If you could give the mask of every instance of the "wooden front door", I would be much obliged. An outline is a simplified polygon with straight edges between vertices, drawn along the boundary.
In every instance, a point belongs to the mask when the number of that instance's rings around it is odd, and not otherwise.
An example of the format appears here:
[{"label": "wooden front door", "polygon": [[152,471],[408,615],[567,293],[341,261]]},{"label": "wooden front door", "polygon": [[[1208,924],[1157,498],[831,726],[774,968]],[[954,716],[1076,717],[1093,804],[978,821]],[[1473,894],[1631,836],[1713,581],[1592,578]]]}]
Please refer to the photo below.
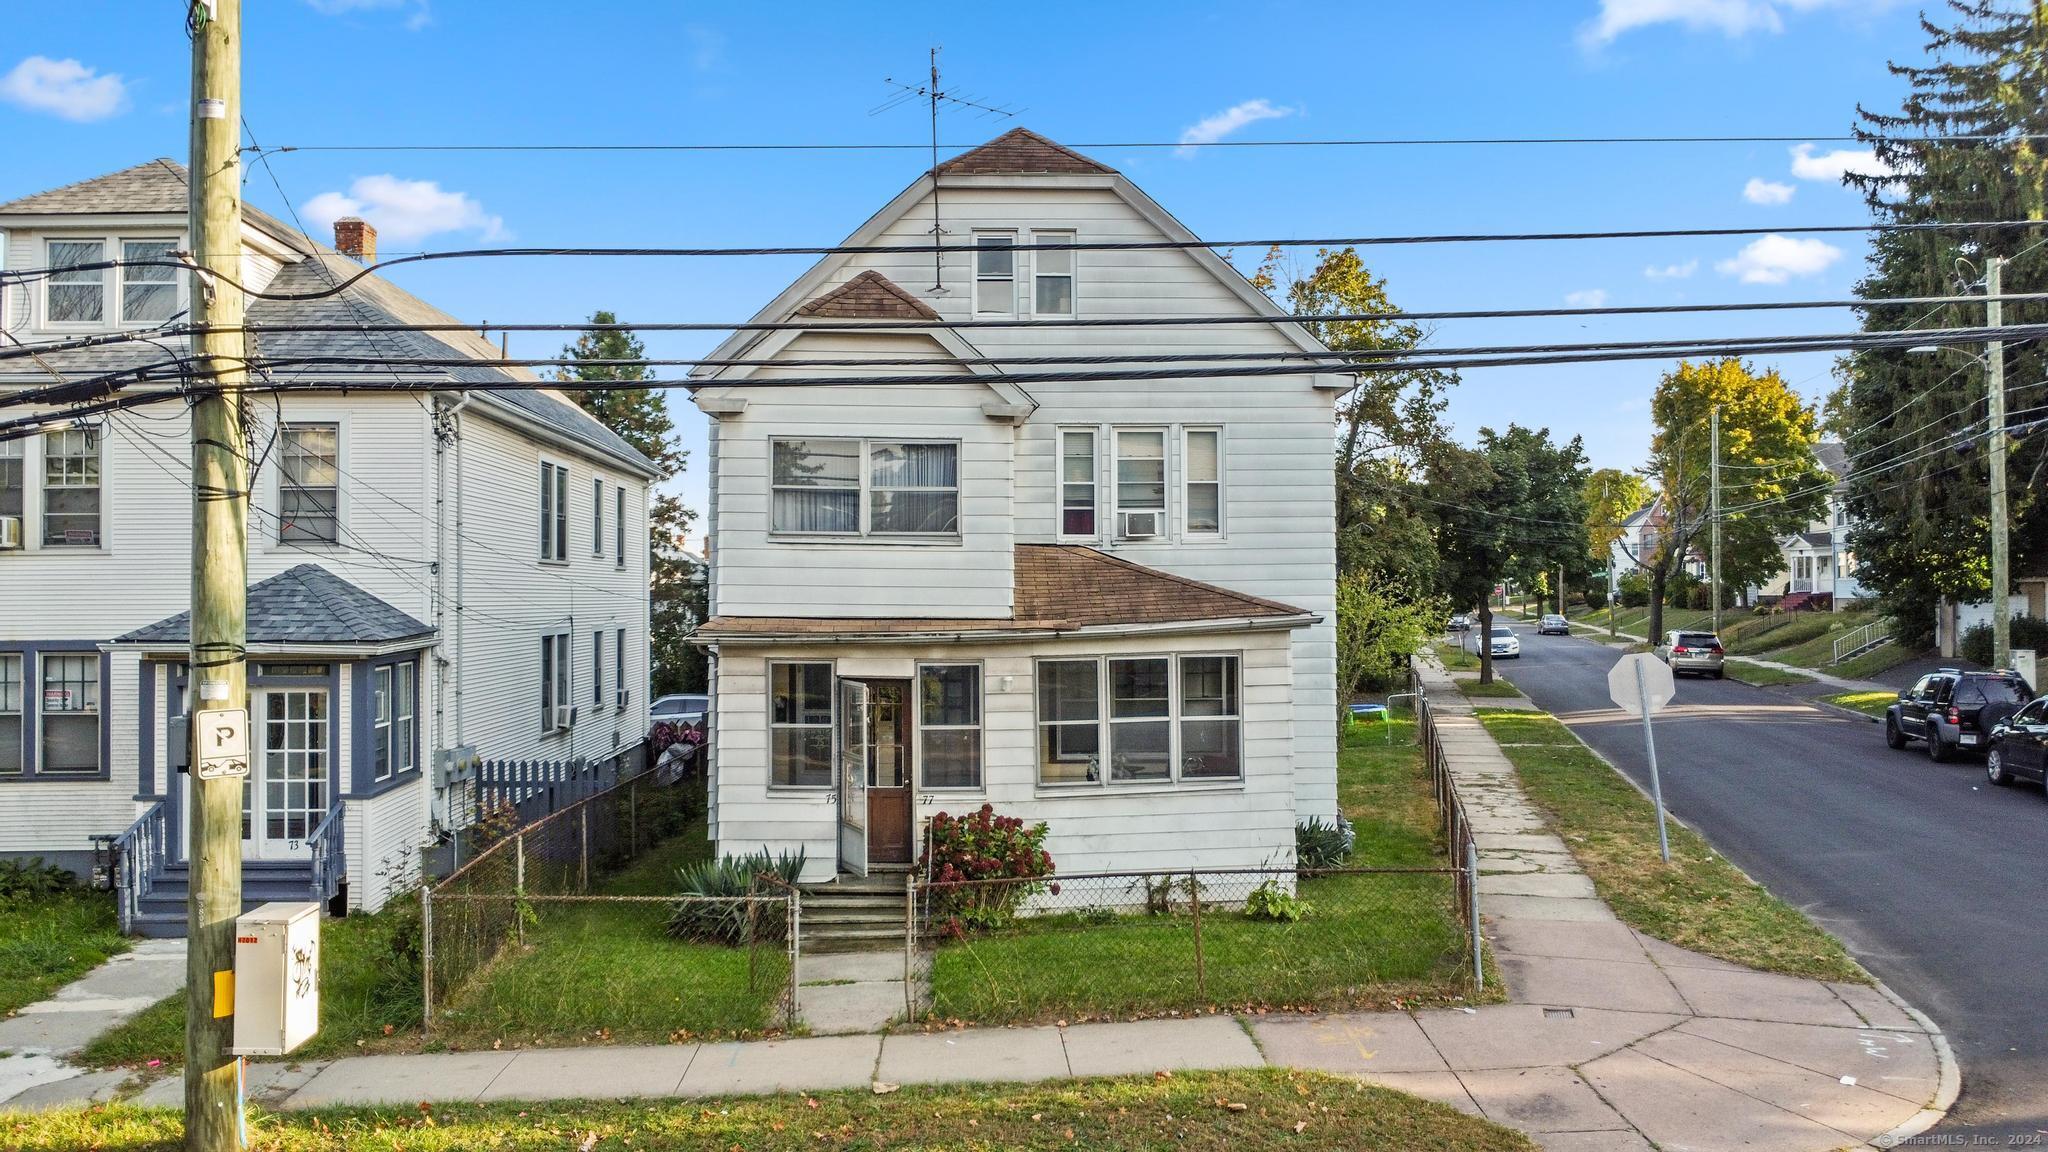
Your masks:
[{"label": "wooden front door", "polygon": [[912,750],[909,684],[902,681],[878,681],[869,683],[868,747],[866,803],[867,807],[868,859],[871,864],[908,864],[912,862]]}]

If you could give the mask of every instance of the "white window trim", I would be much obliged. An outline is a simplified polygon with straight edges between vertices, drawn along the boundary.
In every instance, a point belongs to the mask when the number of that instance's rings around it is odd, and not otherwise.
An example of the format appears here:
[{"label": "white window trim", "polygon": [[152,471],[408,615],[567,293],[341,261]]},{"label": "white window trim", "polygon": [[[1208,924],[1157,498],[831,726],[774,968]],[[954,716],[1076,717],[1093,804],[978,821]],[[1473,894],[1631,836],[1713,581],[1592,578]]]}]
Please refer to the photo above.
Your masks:
[{"label": "white window trim", "polygon": [[[537,558],[539,563],[552,566],[567,566],[570,562],[568,550],[574,538],[573,517],[570,513],[574,498],[574,486],[567,480],[557,480],[552,497],[558,506],[555,511],[562,527],[549,534],[545,541],[537,541]],[[573,479],[573,471],[565,459],[542,453],[537,459],[534,475],[537,481],[533,514],[544,523],[547,519],[544,502],[539,498],[552,476],[550,470]],[[549,554],[548,543],[554,545],[554,555]]]},{"label": "white window trim", "polygon": [[626,566],[626,553],[627,491],[623,484],[617,486],[614,504],[614,532],[616,547],[615,567],[623,570]]},{"label": "white window trim", "polygon": [[[965,506],[964,443],[956,438],[907,436],[777,435],[769,436],[767,461],[768,475],[768,535],[771,540],[785,542],[854,542],[874,544],[959,544],[964,537]],[[774,453],[777,442],[849,441],[858,444],[858,496],[858,530],[853,532],[831,532],[778,529],[774,527]],[[955,450],[955,478],[956,526],[953,532],[876,532],[871,527],[872,467],[872,448],[878,444],[950,445]],[[893,488],[888,491],[945,491],[937,488]]]},{"label": "white window trim", "polygon": [[[1040,257],[1050,254],[1034,250],[1030,252],[1031,273],[1027,299],[1031,316],[1053,319],[1068,319],[1078,316],[1080,311],[1078,264],[1079,249],[1068,249],[1058,253],[1069,257],[1069,270],[1065,273],[1042,273],[1039,267]],[[1041,275],[1065,276],[1069,283],[1070,311],[1065,313],[1042,313],[1038,311],[1037,282]],[[1029,237],[1030,244],[1049,243],[1079,243],[1079,238],[1077,229],[1032,230]]]},{"label": "white window trim", "polygon": [[[977,251],[969,253],[970,310],[972,315],[980,317],[1018,316],[1019,257],[1028,254],[1016,252],[1019,235],[1017,229],[976,229],[973,234],[973,246]],[[981,276],[978,250],[984,240],[1008,240],[1011,251],[1011,270],[1008,278],[986,277]],[[991,283],[1004,278],[1010,284],[1009,307],[1001,311],[980,309],[980,285],[985,279]]]},{"label": "white window trim", "polygon": [[[917,662],[910,686],[912,721],[913,791],[955,796],[980,794],[986,792],[988,770],[987,753],[987,679],[983,663],[978,661],[935,660]],[[927,728],[922,719],[921,681],[926,670],[938,668],[973,668],[975,677],[977,723],[973,725],[932,725],[930,731],[964,731],[971,728],[977,732],[977,783],[972,785],[929,785],[924,780],[925,763],[922,738]]]},{"label": "white window trim", "polygon": [[606,554],[606,536],[604,531],[605,517],[605,482],[601,474],[592,477],[592,490],[593,496],[592,555],[600,559]]},{"label": "white window trim", "polygon": [[[1165,543],[1171,540],[1175,523],[1174,492],[1177,481],[1173,448],[1175,437],[1171,425],[1115,425],[1110,428],[1107,468],[1111,522],[1105,530],[1106,536],[1115,544],[1140,546]],[[1120,441],[1123,436],[1132,433],[1158,433],[1161,439],[1162,483],[1164,506],[1156,510],[1161,514],[1164,531],[1155,539],[1132,539],[1122,536],[1122,516],[1120,472]],[[1154,509],[1131,509],[1137,511],[1150,511]]]},{"label": "white window trim", "polygon": [[[45,280],[41,289],[30,293],[33,328],[41,331],[70,333],[121,330],[145,331],[159,326],[161,321],[122,321],[123,270],[119,267],[99,269],[103,294],[103,318],[98,321],[54,321],[49,315],[49,291],[52,281]],[[41,236],[41,257],[44,268],[54,266],[49,250],[52,243],[99,243],[102,247],[101,261],[118,261],[125,257],[124,243],[157,242],[170,244],[174,251],[184,245],[180,234],[158,234],[146,229],[137,234],[109,233],[52,233]],[[189,308],[187,275],[173,274],[175,293],[172,313],[174,317]]]},{"label": "white window trim", "polygon": [[[1189,542],[1204,543],[1221,542],[1227,537],[1229,523],[1227,509],[1228,491],[1227,462],[1228,456],[1226,434],[1223,425],[1184,425],[1179,427],[1178,448],[1180,459],[1178,490],[1181,498],[1178,513],[1178,524],[1182,540]],[[1214,433],[1216,440],[1216,449],[1217,529],[1197,531],[1188,527],[1189,511],[1192,506],[1188,491],[1193,484],[1210,482],[1193,480],[1188,445],[1190,434]]]},{"label": "white window trim", "polygon": [[[336,541],[332,543],[313,541],[287,542],[281,539],[284,483],[281,460],[264,480],[265,492],[274,515],[256,518],[262,523],[266,552],[284,551],[323,553],[345,551],[349,536],[348,513],[351,500],[347,467],[350,433],[348,414],[342,410],[314,409],[295,411],[288,409],[284,426],[330,424],[336,427],[337,484],[336,489]],[[280,430],[278,452],[282,452],[282,430]]]},{"label": "white window trim", "polygon": [[[1054,476],[1053,493],[1055,538],[1060,541],[1091,542],[1102,540],[1104,533],[1104,437],[1099,425],[1058,425],[1054,432]],[[1065,489],[1067,482],[1065,468],[1065,441],[1068,433],[1087,433],[1091,442],[1091,486],[1093,498],[1094,531],[1086,534],[1068,533],[1065,529]]]},{"label": "white window trim", "polygon": [[49,544],[44,538],[49,505],[47,495],[51,488],[47,480],[48,452],[47,438],[48,433],[75,430],[72,426],[45,429],[40,433],[25,437],[20,442],[34,445],[33,454],[24,449],[23,539],[28,547],[65,554],[103,553],[111,551],[108,451],[110,439],[107,426],[96,427],[99,470],[97,490],[99,494],[98,523],[98,541],[94,544]]},{"label": "white window trim", "polygon": [[627,647],[627,631],[623,626],[615,629],[614,667],[616,712],[622,714],[626,711],[631,697],[626,685]]},{"label": "white window trim", "polygon": [[[1041,656],[1034,659],[1032,681],[1033,785],[1041,796],[1064,796],[1135,792],[1238,791],[1246,788],[1249,773],[1245,755],[1245,723],[1244,653],[1240,650],[1201,650],[1178,652],[1117,652]],[[1094,662],[1097,668],[1098,780],[1061,783],[1045,781],[1040,773],[1045,757],[1045,723],[1041,716],[1038,686],[1040,665],[1057,662]],[[1167,660],[1169,668],[1167,717],[1124,718],[1120,723],[1169,723],[1169,777],[1162,779],[1114,781],[1111,765],[1112,745],[1111,688],[1109,662],[1119,660]],[[1184,778],[1183,711],[1181,667],[1183,660],[1218,657],[1235,660],[1237,671],[1238,711],[1234,717],[1197,717],[1193,719],[1235,719],[1237,723],[1237,759],[1239,770],[1235,777]]]},{"label": "white window trim", "polygon": [[[769,660],[766,665],[764,712],[767,734],[763,763],[765,788],[770,792],[816,795],[836,792],[839,783],[838,680],[832,660]],[[818,785],[777,783],[774,778],[775,732],[779,729],[810,730],[828,728],[832,737],[832,752],[827,781]],[[827,690],[828,720],[823,724],[777,723],[774,709],[775,671],[779,666],[822,666],[828,669],[828,686]]]},{"label": "white window trim", "polygon": [[[552,689],[552,698],[548,703],[541,730],[542,735],[563,734],[572,731],[574,722],[573,673],[574,669],[572,631],[543,633],[540,648],[543,661],[543,681],[545,686]],[[572,710],[572,717],[569,724],[556,724],[556,715],[565,708]],[[546,661],[552,657],[553,664],[551,672],[546,666]]]}]

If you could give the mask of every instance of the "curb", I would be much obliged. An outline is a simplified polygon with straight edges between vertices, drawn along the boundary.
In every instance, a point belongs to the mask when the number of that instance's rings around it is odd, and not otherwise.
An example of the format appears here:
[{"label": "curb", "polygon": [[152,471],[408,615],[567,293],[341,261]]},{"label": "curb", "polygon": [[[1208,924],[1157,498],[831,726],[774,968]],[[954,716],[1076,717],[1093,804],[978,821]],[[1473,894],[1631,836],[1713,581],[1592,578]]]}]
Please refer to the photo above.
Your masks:
[{"label": "curb", "polygon": [[1835,704],[1817,698],[1805,701],[1825,711],[1831,711],[1852,719],[1866,721],[1873,724],[1882,724],[1881,718],[1869,715],[1860,711]]},{"label": "curb", "polygon": [[1937,1059],[1938,1077],[1936,1093],[1932,1101],[1911,1119],[1869,1140],[1868,1146],[1880,1149],[1894,1149],[1927,1131],[1946,1117],[1959,1096],[1961,1085],[1959,1064],[1943,1032],[1928,1016],[1901,997],[1886,984],[1873,976],[1873,985],[1882,995],[1924,1027]]}]

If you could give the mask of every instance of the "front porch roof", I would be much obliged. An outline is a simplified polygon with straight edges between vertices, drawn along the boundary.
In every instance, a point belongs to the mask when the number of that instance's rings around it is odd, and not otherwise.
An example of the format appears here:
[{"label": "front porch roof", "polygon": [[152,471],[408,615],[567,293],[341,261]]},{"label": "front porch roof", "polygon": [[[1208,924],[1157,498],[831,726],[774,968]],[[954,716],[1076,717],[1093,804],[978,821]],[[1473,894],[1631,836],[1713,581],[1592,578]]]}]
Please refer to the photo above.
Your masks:
[{"label": "front porch roof", "polygon": [[1167,632],[1301,627],[1320,619],[1306,610],[1143,566],[1082,545],[1024,544],[1014,548],[1012,616],[1005,618],[888,617],[884,618],[720,616],[707,621],[693,636],[702,641],[822,638],[969,637],[1004,639],[1086,632]]},{"label": "front porch roof", "polygon": [[[246,643],[251,646],[340,646],[381,647],[407,640],[430,641],[436,630],[316,564],[303,564],[250,586],[247,593]],[[190,612],[183,612],[116,638],[112,643],[149,646],[185,645],[190,643]]]}]

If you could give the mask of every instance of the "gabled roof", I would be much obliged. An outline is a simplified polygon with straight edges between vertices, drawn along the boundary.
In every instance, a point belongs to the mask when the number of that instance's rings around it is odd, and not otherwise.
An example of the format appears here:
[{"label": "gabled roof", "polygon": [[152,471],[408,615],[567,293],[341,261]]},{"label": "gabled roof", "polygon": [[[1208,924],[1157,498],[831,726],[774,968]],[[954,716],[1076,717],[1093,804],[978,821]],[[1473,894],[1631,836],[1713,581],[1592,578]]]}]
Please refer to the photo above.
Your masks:
[{"label": "gabled roof", "polygon": [[[243,204],[244,223],[305,258],[285,265],[264,291],[270,295],[307,299],[254,299],[246,315],[249,325],[320,324],[355,327],[355,331],[251,334],[256,351],[264,356],[390,359],[468,359],[471,363],[449,367],[392,369],[342,364],[290,369],[288,378],[305,387],[357,384],[366,379],[389,380],[395,372],[428,385],[538,383],[532,371],[499,362],[500,349],[470,329],[433,333],[364,331],[364,324],[458,324],[457,320],[377,275],[362,276],[363,266],[253,206]],[[0,205],[0,215],[133,214],[184,214],[189,210],[186,168],[171,159],[161,159]],[[477,405],[534,422],[650,479],[660,470],[620,437],[564,396],[552,390],[507,390],[475,393]],[[132,342],[43,354],[42,361],[73,377],[113,372],[161,363],[166,354],[154,345]],[[42,373],[35,361],[22,360],[11,371]],[[337,293],[333,287],[361,275]]]},{"label": "gabled roof", "polygon": [[1171,630],[1174,625],[1302,626],[1317,619],[1306,610],[1154,569],[1081,545],[1023,544],[1014,547],[1013,612],[1009,618],[845,618],[722,616],[706,622],[695,635],[704,640],[821,636],[976,635],[1000,638],[1007,634],[1037,634],[1138,627]]},{"label": "gabled roof", "polygon": [[[250,586],[247,593],[246,642],[253,645],[334,645],[377,646],[410,639],[429,640],[435,629],[315,564],[303,564]],[[114,639],[116,644],[188,644],[190,640],[190,612],[183,612]]]},{"label": "gabled roof", "polygon": [[1019,127],[980,146],[963,153],[939,165],[938,172],[948,175],[1093,174],[1115,174],[1115,170],[1023,127]]},{"label": "gabled roof", "polygon": [[836,318],[941,320],[939,313],[907,291],[876,271],[868,270],[860,273],[845,283],[796,309],[797,316]]},{"label": "gabled roof", "polygon": [[1847,453],[1845,444],[1840,441],[1820,441],[1813,446],[1813,453],[1819,465],[1837,479],[1843,478],[1849,470]]}]

